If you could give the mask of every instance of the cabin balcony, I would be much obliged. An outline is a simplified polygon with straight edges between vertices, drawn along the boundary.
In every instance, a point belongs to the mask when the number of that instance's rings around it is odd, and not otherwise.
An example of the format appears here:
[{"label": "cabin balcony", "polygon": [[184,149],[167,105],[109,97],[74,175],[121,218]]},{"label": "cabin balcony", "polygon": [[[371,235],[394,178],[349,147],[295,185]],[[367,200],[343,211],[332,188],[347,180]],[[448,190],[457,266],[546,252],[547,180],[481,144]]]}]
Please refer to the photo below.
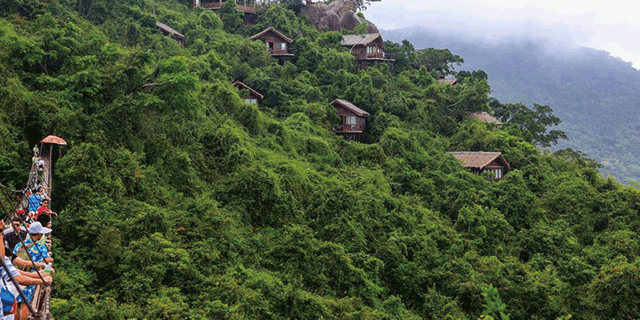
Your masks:
[{"label": "cabin balcony", "polygon": [[[223,3],[222,1],[215,1],[213,2],[203,2],[202,1],[201,6],[207,9],[210,9],[217,10],[221,8]],[[256,10],[254,6],[244,4],[236,3],[237,7],[238,10],[247,13],[255,14]]]},{"label": "cabin balcony", "polygon": [[354,124],[342,124],[336,128],[335,131],[337,133],[362,133],[364,130],[364,125]]},{"label": "cabin balcony", "polygon": [[383,59],[384,57],[384,53],[380,52],[376,53],[367,53],[365,59],[376,59],[374,58]]},{"label": "cabin balcony", "polygon": [[287,55],[293,55],[289,53],[287,49],[281,49],[269,48],[269,53],[274,56]]}]

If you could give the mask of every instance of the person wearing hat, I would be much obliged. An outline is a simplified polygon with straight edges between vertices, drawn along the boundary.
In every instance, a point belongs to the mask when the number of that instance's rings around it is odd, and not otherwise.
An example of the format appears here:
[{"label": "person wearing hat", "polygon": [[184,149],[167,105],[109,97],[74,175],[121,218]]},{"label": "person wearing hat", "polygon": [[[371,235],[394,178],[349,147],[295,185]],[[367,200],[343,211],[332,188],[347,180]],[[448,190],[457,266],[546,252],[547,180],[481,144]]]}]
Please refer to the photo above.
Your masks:
[{"label": "person wearing hat", "polygon": [[13,254],[17,256],[12,263],[24,269],[32,268],[33,266],[29,258],[29,255],[35,263],[37,268],[44,268],[47,263],[53,262],[53,258],[49,257],[48,247],[38,243],[38,241],[47,233],[49,233],[53,230],[43,227],[40,222],[34,222],[30,224],[28,229],[29,237],[24,242],[24,247],[22,247],[22,243],[18,243],[13,250]]},{"label": "person wearing hat", "polygon": [[[36,285],[43,284],[43,279],[45,284],[52,284],[52,277],[44,273],[42,279],[34,272],[26,272],[18,270],[14,267],[9,257],[12,253],[6,249],[4,260],[7,269],[2,268],[0,281],[0,286],[4,286],[9,291],[13,297],[13,302],[8,305],[4,305],[4,300],[2,308],[5,317],[16,312],[18,310],[17,306],[17,302],[15,298],[19,296],[18,291],[8,275],[11,274],[19,285],[25,286],[28,285]],[[14,319],[21,319],[20,314]],[[22,315],[25,320],[27,315]],[[7,297],[2,296],[3,300]]]},{"label": "person wearing hat", "polygon": [[[40,222],[32,222],[27,230],[29,234],[29,238],[24,241],[24,248],[21,242],[15,246],[13,253],[16,257],[13,262],[13,264],[24,269],[28,269],[35,272],[35,268],[41,269],[46,267],[47,263],[52,263],[53,259],[49,255],[48,250],[46,246],[38,242],[43,237],[45,233],[49,233],[53,230],[43,227]],[[19,317],[16,319],[27,319],[28,311],[26,304],[31,302],[33,297],[33,293],[35,289],[35,285],[30,285],[24,289],[24,293],[28,300],[24,302],[20,295],[17,299],[19,306],[19,315],[24,315],[24,317]],[[34,264],[29,260],[29,256],[33,260]],[[55,272],[51,269],[51,273]]]}]

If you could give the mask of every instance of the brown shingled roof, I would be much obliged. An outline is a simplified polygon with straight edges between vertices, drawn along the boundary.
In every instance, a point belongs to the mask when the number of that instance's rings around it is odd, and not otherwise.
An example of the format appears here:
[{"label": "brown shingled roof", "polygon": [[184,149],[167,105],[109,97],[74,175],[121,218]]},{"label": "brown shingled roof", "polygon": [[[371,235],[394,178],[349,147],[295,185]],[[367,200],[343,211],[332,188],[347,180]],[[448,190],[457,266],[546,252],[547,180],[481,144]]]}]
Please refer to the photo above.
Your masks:
[{"label": "brown shingled roof", "polygon": [[339,99],[335,99],[331,104],[335,106],[337,104],[347,109],[348,109],[359,116],[367,116],[370,114],[369,113],[357,107],[351,103],[345,100]]},{"label": "brown shingled roof", "polygon": [[473,168],[477,168],[481,170],[492,162],[497,159],[505,165],[510,170],[510,165],[503,157],[500,152],[449,152],[456,158],[464,163],[464,167]]},{"label": "brown shingled roof", "polygon": [[374,41],[381,36],[379,33],[372,33],[372,34],[350,35],[344,35],[341,44],[343,46],[348,46],[363,45],[365,46]]},{"label": "brown shingled roof", "polygon": [[263,95],[258,92],[242,82],[238,80],[237,80],[233,82],[233,85],[239,88],[247,89],[249,91],[255,96],[260,98],[261,99],[265,98],[264,97]]},{"label": "brown shingled roof", "polygon": [[481,122],[492,123],[499,125],[501,125],[501,122],[491,115],[486,112],[483,112],[479,113],[471,113],[467,115],[468,118],[481,120]]},{"label": "brown shingled roof", "polygon": [[262,31],[257,34],[250,37],[251,40],[255,40],[258,39],[265,34],[270,31],[276,34],[276,35],[284,40],[290,44],[293,43],[293,40],[287,37],[279,31],[274,28],[270,26],[269,27]]},{"label": "brown shingled roof", "polygon": [[457,83],[457,79],[453,78],[451,79],[439,79],[438,81],[441,83],[446,83],[452,85]]},{"label": "brown shingled roof", "polygon": [[156,22],[156,26],[163,31],[168,33],[174,37],[179,39],[180,40],[184,40],[185,36],[174,29],[165,24],[160,22]]}]

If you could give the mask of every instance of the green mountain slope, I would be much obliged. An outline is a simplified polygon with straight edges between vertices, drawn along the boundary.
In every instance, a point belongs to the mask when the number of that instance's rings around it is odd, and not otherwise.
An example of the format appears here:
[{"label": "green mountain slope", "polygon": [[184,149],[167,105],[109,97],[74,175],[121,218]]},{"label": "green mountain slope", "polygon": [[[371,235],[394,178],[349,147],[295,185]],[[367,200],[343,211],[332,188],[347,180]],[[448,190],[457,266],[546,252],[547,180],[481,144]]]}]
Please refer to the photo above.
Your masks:
[{"label": "green mountain slope", "polygon": [[[70,142],[55,164],[52,208],[60,214],[53,222],[55,266],[52,312],[56,319],[470,319],[486,316],[505,319],[554,319],[570,314],[579,319],[640,318],[638,303],[640,191],[600,176],[592,162],[571,151],[553,155],[535,147],[544,118],[530,113],[527,127],[511,122],[499,128],[465,119],[468,112],[489,111],[489,87],[481,74],[470,75],[454,86],[439,83],[434,76],[458,59],[444,51],[416,52],[409,43],[389,45],[386,50],[397,59],[396,70],[383,65],[360,70],[347,48],[340,47],[341,33],[318,31],[296,16],[287,3],[260,8],[255,26],[243,26],[240,14],[228,3],[217,14],[176,0],[0,1],[0,183],[17,189],[26,181],[30,147],[45,134],[57,134]],[[513,167],[499,182],[472,174],[447,151],[500,151]],[[329,102],[344,98],[371,114],[363,142],[349,141],[331,131],[341,121]],[[293,39],[294,61],[280,64],[268,54],[264,44],[247,39],[270,25]],[[259,106],[245,103],[231,81],[239,79],[266,96]],[[154,27],[161,21],[185,35],[184,46]]]},{"label": "green mountain slope", "polygon": [[613,176],[625,184],[630,180],[640,181],[640,142],[637,134],[640,117],[640,72],[627,63],[611,56],[607,52],[581,47],[576,47],[547,40],[514,37],[500,40],[475,40],[460,34],[446,35],[441,32],[423,29],[408,29],[383,32],[387,39],[397,41],[408,39],[418,48],[448,48],[454,53],[464,57],[465,63],[459,69],[471,70],[482,69],[488,73],[493,95],[502,102],[516,103],[521,102],[531,106],[535,103],[551,106],[562,122],[559,128],[567,133],[569,140],[560,142],[557,148],[569,148],[582,151],[589,157],[603,164],[602,172]]}]

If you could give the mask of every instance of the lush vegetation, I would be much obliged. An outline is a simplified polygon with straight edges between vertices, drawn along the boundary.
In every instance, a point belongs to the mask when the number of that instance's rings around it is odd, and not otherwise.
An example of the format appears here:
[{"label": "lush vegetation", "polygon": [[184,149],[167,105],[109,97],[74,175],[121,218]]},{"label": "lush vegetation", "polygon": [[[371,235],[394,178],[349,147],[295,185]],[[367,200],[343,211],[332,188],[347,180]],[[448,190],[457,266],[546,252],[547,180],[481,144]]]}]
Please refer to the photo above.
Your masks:
[{"label": "lush vegetation", "polygon": [[[491,100],[485,72],[462,74],[460,85],[440,84],[435,78],[462,58],[446,50],[416,51],[410,43],[389,44],[389,52],[399,61],[393,70],[385,65],[359,70],[347,49],[340,48],[340,33],[318,31],[278,4],[262,9],[255,26],[243,26],[233,6],[222,8],[223,17],[176,0],[79,0],[24,1],[0,0],[0,175],[3,184],[19,186],[26,181],[30,147],[45,134],[55,133],[70,142],[55,165],[53,206],[60,214],[53,227],[57,269],[52,307],[56,319],[446,319],[489,317],[500,319],[553,319],[570,315],[578,319],[640,318],[638,270],[640,191],[599,176],[596,163],[569,149],[554,155],[535,146],[555,142],[562,134],[543,129],[557,120],[545,105],[530,111]],[[501,151],[514,168],[498,183],[470,173],[446,151]],[[345,98],[371,114],[364,143],[348,141],[330,131],[338,119],[329,101]],[[295,61],[279,64],[269,56],[263,44],[247,38],[270,24],[294,39]],[[499,128],[466,119],[465,114],[476,111],[498,112],[511,121]],[[266,96],[259,107],[245,103],[231,82],[238,78]],[[186,35],[184,47],[154,27],[159,20]]]},{"label": "lush vegetation", "polygon": [[399,40],[407,38],[418,48],[447,48],[456,54],[464,56],[465,62],[456,69],[482,69],[491,75],[489,82],[492,88],[492,95],[504,102],[523,103],[532,108],[535,103],[553,106],[556,115],[563,121],[558,128],[566,133],[569,139],[560,141],[555,148],[579,150],[602,164],[601,172],[614,177],[623,183],[640,180],[640,140],[638,136],[637,115],[640,111],[640,93],[637,89],[640,85],[640,72],[629,63],[613,57],[604,51],[581,47],[575,47],[565,42],[559,43],[550,40],[519,37],[478,41],[472,37],[464,37],[458,34],[444,35],[436,30],[414,29],[384,31],[385,40]]}]

